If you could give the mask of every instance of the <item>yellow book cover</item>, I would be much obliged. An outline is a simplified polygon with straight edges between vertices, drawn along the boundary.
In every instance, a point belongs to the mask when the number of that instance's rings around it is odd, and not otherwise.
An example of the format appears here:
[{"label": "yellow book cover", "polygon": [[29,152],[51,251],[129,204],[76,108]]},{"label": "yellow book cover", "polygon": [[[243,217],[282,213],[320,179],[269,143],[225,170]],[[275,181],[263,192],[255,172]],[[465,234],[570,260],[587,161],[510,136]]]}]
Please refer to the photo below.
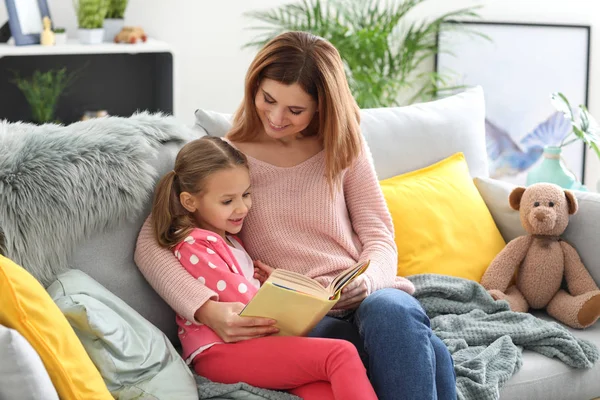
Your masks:
[{"label": "yellow book cover", "polygon": [[367,260],[356,264],[341,272],[327,287],[323,287],[317,281],[300,274],[280,269],[275,269],[240,314],[242,316],[271,318],[277,321],[276,326],[280,329],[278,336],[306,336],[314,327],[330,310],[339,300],[341,290],[367,269],[371,261]]}]

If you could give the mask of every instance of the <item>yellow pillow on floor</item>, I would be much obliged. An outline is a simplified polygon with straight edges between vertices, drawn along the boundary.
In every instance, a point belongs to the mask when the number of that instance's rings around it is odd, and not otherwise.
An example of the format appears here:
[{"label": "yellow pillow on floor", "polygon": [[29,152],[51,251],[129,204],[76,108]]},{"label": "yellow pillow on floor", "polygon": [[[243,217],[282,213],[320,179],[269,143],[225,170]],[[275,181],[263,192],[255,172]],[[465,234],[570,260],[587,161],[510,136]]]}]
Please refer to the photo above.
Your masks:
[{"label": "yellow pillow on floor", "polygon": [[60,398],[64,400],[113,400],[101,376],[65,317],[39,282],[24,269],[7,258],[0,255],[0,324],[18,331],[31,345],[40,357]]},{"label": "yellow pillow on floor", "polygon": [[384,180],[380,182],[395,227],[395,239],[398,249],[398,275],[405,276],[426,273],[433,273],[461,277],[479,282],[483,274],[493,259],[506,245],[486,205],[469,174],[467,163],[462,152],[456,154],[425,168]]}]

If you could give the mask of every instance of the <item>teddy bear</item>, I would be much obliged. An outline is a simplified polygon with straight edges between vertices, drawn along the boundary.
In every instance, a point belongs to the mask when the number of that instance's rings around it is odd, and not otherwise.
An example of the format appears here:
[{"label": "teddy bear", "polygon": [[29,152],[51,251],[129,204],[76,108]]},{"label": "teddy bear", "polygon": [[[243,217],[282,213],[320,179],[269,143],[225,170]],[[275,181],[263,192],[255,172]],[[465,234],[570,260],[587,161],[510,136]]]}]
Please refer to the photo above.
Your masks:
[{"label": "teddy bear", "polygon": [[[515,187],[509,195],[509,204],[515,210],[519,211],[521,223],[528,234],[512,239],[493,260],[483,275],[480,282],[495,300],[507,300],[512,311],[526,312],[530,309],[545,309],[550,316],[570,327],[580,329],[588,327],[595,323],[600,315],[600,290],[583,264],[576,249],[560,237],[568,226],[570,216],[578,211],[578,202],[572,192],[550,183],[537,183],[527,187]],[[563,288],[563,279],[567,286]]]}]

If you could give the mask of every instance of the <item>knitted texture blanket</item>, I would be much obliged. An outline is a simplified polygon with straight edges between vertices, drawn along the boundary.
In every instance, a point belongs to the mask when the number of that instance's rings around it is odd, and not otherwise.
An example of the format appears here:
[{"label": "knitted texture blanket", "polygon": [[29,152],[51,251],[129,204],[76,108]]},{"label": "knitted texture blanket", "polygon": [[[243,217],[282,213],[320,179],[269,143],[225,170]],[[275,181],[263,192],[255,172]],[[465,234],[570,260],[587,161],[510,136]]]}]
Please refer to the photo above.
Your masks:
[{"label": "knitted texture blanket", "polygon": [[506,381],[519,370],[522,364],[522,349],[532,350],[548,357],[555,357],[573,368],[591,368],[598,359],[600,354],[596,346],[587,341],[576,338],[564,327],[558,323],[545,321],[527,313],[519,313],[511,311],[506,301],[495,301],[481,285],[476,282],[464,279],[433,274],[424,274],[410,277],[416,288],[415,296],[421,303],[430,319],[433,332],[444,341],[453,357],[457,379],[458,398],[462,400],[499,399],[499,390]]},{"label": "knitted texture blanket", "polygon": [[289,393],[264,389],[251,386],[245,383],[223,384],[213,382],[201,376],[195,375],[200,400],[300,400],[300,398]]}]

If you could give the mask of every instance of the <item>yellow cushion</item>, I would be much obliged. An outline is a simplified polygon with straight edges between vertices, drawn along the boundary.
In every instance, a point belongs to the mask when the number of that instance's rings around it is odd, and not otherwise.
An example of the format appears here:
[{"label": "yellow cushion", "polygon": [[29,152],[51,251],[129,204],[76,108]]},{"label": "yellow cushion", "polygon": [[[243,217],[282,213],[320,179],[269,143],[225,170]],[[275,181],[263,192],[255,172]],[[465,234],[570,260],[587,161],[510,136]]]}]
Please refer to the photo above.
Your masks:
[{"label": "yellow cushion", "polygon": [[469,174],[467,163],[462,152],[456,154],[428,167],[384,180],[380,182],[395,227],[395,241],[398,247],[398,275],[405,276],[426,273],[433,273],[461,277],[479,282],[483,274],[492,260],[506,245],[486,205]]},{"label": "yellow cushion", "polygon": [[39,355],[61,399],[66,400],[76,399],[87,400],[113,400],[101,376],[65,317],[38,281],[24,269],[7,258],[0,255],[0,324],[18,331],[29,342]]}]

